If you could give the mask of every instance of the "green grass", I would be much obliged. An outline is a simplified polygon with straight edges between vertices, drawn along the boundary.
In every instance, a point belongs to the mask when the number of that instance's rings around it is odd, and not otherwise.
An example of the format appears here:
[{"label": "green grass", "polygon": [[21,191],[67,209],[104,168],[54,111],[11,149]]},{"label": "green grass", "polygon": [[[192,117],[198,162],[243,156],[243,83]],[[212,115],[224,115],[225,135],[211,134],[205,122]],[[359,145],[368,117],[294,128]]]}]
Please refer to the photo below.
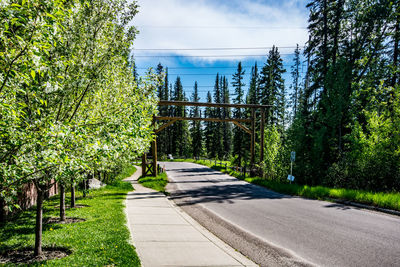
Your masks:
[{"label": "green grass", "polygon": [[119,182],[126,178],[131,176],[132,175],[136,172],[136,168],[133,166],[127,166],[115,177],[115,181],[118,182]]},{"label": "green grass", "polygon": [[166,194],[165,188],[166,184],[167,186],[168,180],[166,173],[161,173],[155,177],[153,176],[143,177],[139,178],[139,183],[148,188],[150,188],[163,193]]},{"label": "green grass", "polygon": [[287,194],[302,196],[307,198],[325,200],[336,199],[360,203],[383,208],[391,209],[400,211],[400,193],[368,192],[368,191],[338,188],[331,188],[320,186],[312,186],[292,184],[286,184],[255,177],[257,178],[246,178],[245,180],[251,183],[257,184],[275,191]]},{"label": "green grass", "polygon": [[396,192],[391,193],[379,192],[370,192],[361,190],[357,190],[341,188],[331,188],[320,186],[311,186],[285,183],[261,178],[259,177],[243,177],[243,174],[221,166],[215,166],[213,161],[210,165],[210,161],[201,160],[197,161],[192,159],[187,160],[177,160],[180,161],[192,162],[204,165],[228,174],[232,176],[246,181],[250,183],[256,184],[280,193],[305,197],[310,199],[329,200],[336,199],[370,205],[377,207],[390,209],[400,211],[400,193]]},{"label": "green grass", "polygon": [[[43,247],[65,247],[72,251],[70,255],[62,259],[46,261],[30,265],[33,266],[140,266],[140,262],[133,246],[129,243],[130,235],[126,222],[123,203],[127,193],[132,190],[131,184],[121,180],[135,171],[132,167],[120,175],[115,183],[98,190],[92,190],[87,198],[77,197],[77,204],[85,204],[90,206],[88,207],[66,210],[67,217],[76,217],[83,218],[87,221],[71,224],[48,224],[43,226]],[[32,209],[21,213],[11,221],[0,227],[0,253],[10,249],[26,247],[33,247],[34,241],[35,210]],[[58,195],[45,202],[44,217],[58,217]]]}]

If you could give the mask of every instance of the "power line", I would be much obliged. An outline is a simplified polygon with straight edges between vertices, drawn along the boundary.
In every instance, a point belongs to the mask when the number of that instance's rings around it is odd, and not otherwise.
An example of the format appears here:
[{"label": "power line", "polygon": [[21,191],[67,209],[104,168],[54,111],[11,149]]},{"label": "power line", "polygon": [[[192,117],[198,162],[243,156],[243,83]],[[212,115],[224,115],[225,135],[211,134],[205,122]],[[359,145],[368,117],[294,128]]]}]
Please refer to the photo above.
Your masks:
[{"label": "power line", "polygon": [[[237,65],[236,67],[219,67],[213,66],[205,67],[201,66],[203,67],[166,67],[168,66],[164,67],[169,69],[167,70],[176,69],[209,69],[237,69]],[[143,68],[135,68],[138,69],[148,70],[150,67],[145,68],[146,67],[141,67]],[[242,66],[242,68],[250,68],[254,66],[252,66]],[[151,68],[155,68],[153,67],[151,67]]]},{"label": "power line", "polygon": [[[199,85],[196,87],[201,88],[214,88],[215,86],[216,85],[212,85],[200,86]],[[190,85],[186,86],[184,85],[181,87],[186,88],[188,88],[193,89],[194,85]]]},{"label": "power line", "polygon": [[[165,69],[168,68],[168,70],[177,69],[237,69],[237,66],[231,66],[233,67],[225,66],[203,66],[185,67],[170,67],[166,66]],[[142,70],[147,70],[150,68],[154,68],[153,66],[151,67],[139,67],[135,69]],[[253,65],[251,66],[242,66],[242,69],[249,69],[255,66]],[[283,66],[293,66],[293,64],[283,64]],[[258,69],[262,68],[262,64],[258,64]]]},{"label": "power line", "polygon": [[[228,47],[230,48],[224,47],[220,47],[216,48],[133,48],[133,50],[140,51],[187,51],[206,50],[259,50],[272,49],[272,47]],[[296,48],[296,46],[276,46],[277,48],[286,49],[292,48]],[[301,47],[305,47],[303,46],[298,46]]]},{"label": "power line", "polygon": [[270,29],[274,30],[287,29],[307,29],[307,27],[273,27],[264,25],[248,26],[218,26],[212,25],[194,26],[196,25],[183,26],[169,25],[171,26],[163,25],[138,25],[137,28],[160,28],[164,29],[167,28],[188,29],[196,29],[194,28],[203,29]]},{"label": "power line", "polygon": [[[191,74],[186,74],[188,73],[182,74],[172,73],[168,73],[168,75],[185,76],[216,76],[217,74],[217,73],[203,74],[205,73]],[[232,76],[235,74],[233,73],[219,73],[218,72],[219,76]],[[246,73],[243,75],[251,75],[251,73]],[[299,73],[303,73],[305,72],[300,72],[299,70]]]},{"label": "power line", "polygon": [[[133,57],[156,57],[154,58],[163,57],[265,57],[269,56],[266,54],[262,54],[264,55],[136,55]],[[293,53],[282,54],[282,53],[279,55],[292,55]]]},{"label": "power line", "polygon": [[[215,76],[218,74],[216,73],[211,73],[213,74],[209,73],[205,74],[204,73],[196,74],[180,74],[172,73],[168,73],[168,75],[186,76],[198,76],[196,75],[203,76],[211,76],[209,75]],[[221,76],[231,76],[234,74],[232,73],[218,73],[220,77]],[[243,75],[250,75],[250,73],[246,73]]]},{"label": "power line", "polygon": [[[205,85],[207,86],[201,85],[196,86],[199,87],[208,87],[206,88],[210,87],[214,87],[214,85]],[[193,85],[182,85],[182,87],[194,87],[194,83]]]}]

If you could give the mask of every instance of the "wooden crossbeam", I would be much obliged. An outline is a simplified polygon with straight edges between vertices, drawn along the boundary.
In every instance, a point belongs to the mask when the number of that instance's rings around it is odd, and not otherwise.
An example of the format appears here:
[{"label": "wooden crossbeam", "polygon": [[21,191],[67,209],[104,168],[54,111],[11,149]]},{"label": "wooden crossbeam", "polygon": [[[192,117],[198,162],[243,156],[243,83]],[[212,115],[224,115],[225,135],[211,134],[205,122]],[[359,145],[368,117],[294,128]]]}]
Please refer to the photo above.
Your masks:
[{"label": "wooden crossbeam", "polygon": [[153,117],[157,120],[185,120],[202,121],[221,122],[250,122],[253,120],[249,119],[243,119],[225,118],[224,119],[218,118],[208,118],[190,117],[167,117],[155,116],[157,117]]},{"label": "wooden crossbeam", "polygon": [[179,119],[173,119],[168,122],[164,124],[157,129],[155,131],[156,134],[163,130],[164,129],[171,125]]},{"label": "wooden crossbeam", "polygon": [[251,135],[252,133],[252,131],[243,125],[236,121],[234,121],[232,122],[247,133]]},{"label": "wooden crossbeam", "polygon": [[235,108],[264,108],[271,107],[271,105],[266,105],[246,104],[241,104],[221,103],[207,103],[197,102],[177,101],[172,101],[162,100],[158,102],[159,107],[160,106],[166,106],[170,105],[179,106],[198,106],[209,107],[213,107],[230,108],[228,107]]}]

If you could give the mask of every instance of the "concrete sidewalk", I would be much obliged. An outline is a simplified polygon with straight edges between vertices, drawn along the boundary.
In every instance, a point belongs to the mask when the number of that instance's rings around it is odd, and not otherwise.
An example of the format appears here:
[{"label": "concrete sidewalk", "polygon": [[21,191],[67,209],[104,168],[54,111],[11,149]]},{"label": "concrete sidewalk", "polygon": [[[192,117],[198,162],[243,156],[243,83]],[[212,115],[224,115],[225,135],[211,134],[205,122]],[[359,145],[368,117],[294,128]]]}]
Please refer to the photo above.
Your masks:
[{"label": "concrete sidewalk", "polygon": [[128,193],[126,201],[126,212],[128,220],[128,224],[134,244],[143,266],[147,267],[162,266],[258,266],[252,262],[241,254],[234,250],[200,225],[178,207],[163,194],[141,186],[137,181],[141,173],[141,168],[137,167],[136,173],[125,180],[131,182],[136,190]]}]

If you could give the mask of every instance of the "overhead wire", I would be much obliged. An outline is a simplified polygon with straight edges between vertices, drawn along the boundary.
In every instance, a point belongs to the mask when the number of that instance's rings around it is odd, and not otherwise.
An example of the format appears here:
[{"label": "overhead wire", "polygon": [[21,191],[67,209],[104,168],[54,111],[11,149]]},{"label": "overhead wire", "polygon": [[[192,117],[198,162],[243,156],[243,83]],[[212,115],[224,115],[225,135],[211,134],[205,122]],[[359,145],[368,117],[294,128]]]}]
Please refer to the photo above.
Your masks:
[{"label": "overhead wire", "polygon": [[[168,75],[181,76],[217,76],[215,75],[219,74],[219,76],[232,76],[235,74],[233,73],[221,73],[205,74],[200,73],[196,74],[190,74],[186,73],[182,74],[174,73],[168,73]],[[245,75],[243,76],[251,75],[251,73],[246,73],[242,75]],[[298,72],[301,73],[305,73],[303,72]]]},{"label": "overhead wire", "polygon": [[[194,66],[192,67],[165,67],[169,69],[167,70],[178,69],[237,69],[237,66],[231,66],[233,67],[227,66]],[[151,67],[138,67],[135,69],[142,70],[147,70]],[[251,66],[242,66],[242,69],[249,69],[255,66],[253,65]],[[283,66],[291,66],[294,64],[283,64]],[[261,68],[263,68],[262,67],[261,63],[258,67]],[[152,65],[151,68],[154,68]]]},{"label": "overhead wire", "polygon": [[[226,47],[206,48],[133,48],[134,51],[189,51],[208,50],[256,50],[273,49],[271,48],[273,47],[270,46],[266,47]],[[296,48],[296,46],[274,46],[280,49],[283,49]],[[299,46],[299,48],[301,47],[305,47],[303,46]]]},{"label": "overhead wire", "polygon": [[[207,57],[266,57],[267,55],[268,54],[258,55],[252,55],[246,54],[248,55],[136,55],[133,57],[157,57],[155,58],[162,57],[202,57],[200,58]],[[286,54],[280,53],[280,55],[291,55],[294,53],[284,53]]]},{"label": "overhead wire", "polygon": [[273,27],[265,25],[245,26],[230,26],[202,25],[198,25],[200,26],[194,25],[184,25],[186,26],[181,25],[177,26],[178,25],[138,25],[134,27],[141,28],[161,28],[163,29],[168,28],[189,29],[213,29],[211,28],[218,29],[271,29],[275,30],[286,29],[307,29],[307,27],[283,27],[281,26],[277,27]]}]

